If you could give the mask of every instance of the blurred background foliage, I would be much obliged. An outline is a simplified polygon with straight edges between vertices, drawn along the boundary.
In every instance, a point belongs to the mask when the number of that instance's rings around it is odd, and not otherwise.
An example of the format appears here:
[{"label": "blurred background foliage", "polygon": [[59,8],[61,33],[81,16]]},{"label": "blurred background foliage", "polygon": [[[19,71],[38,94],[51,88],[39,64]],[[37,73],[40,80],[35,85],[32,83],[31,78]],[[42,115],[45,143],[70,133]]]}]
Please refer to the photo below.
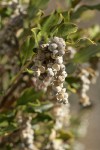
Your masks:
[{"label": "blurred background foliage", "polygon": [[[17,119],[18,114],[23,113],[27,116],[31,116],[32,120],[31,122],[34,132],[34,142],[38,150],[46,150],[45,145],[50,142],[50,134],[55,123],[56,118],[53,111],[56,105],[56,102],[50,101],[46,93],[44,93],[41,91],[36,91],[33,84],[32,80],[34,72],[31,68],[33,63],[33,60],[37,53],[40,44],[48,42],[51,37],[56,36],[64,38],[66,42],[66,49],[70,49],[69,46],[75,50],[75,55],[69,59],[69,56],[66,56],[66,71],[68,72],[68,76],[66,79],[65,86],[71,96],[71,93],[78,94],[80,90],[82,85],[81,81],[80,76],[81,69],[88,64],[90,69],[88,69],[90,74],[90,79],[98,69],[97,65],[99,61],[100,55],[100,27],[98,23],[94,25],[93,18],[98,17],[98,13],[100,10],[100,3],[94,4],[91,5],[91,1],[88,0],[88,3],[82,0],[65,0],[60,1],[42,0],[21,0],[17,1],[5,0],[0,0],[0,149],[17,150],[16,145],[21,142],[18,138],[13,140],[13,137],[18,137],[15,133],[21,129],[19,126]],[[56,139],[61,140],[67,145],[63,150],[82,150],[75,141],[80,137],[81,133],[85,132],[84,125],[87,122],[84,118],[85,111],[82,109],[84,105],[80,105],[83,106],[79,108],[78,114],[72,114],[70,117],[70,124],[65,128],[58,131]],[[73,103],[71,99],[68,103]]]}]

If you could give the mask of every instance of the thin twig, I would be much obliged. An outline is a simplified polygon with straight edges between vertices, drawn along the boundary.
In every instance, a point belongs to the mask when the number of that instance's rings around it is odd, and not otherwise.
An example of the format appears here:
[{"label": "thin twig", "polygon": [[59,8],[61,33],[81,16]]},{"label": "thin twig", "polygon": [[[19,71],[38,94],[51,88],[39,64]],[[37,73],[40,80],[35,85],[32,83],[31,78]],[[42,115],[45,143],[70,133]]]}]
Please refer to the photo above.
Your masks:
[{"label": "thin twig", "polygon": [[23,76],[22,75],[23,71],[32,63],[33,59],[33,56],[32,59],[24,65],[17,75],[16,76],[12,81],[9,88],[6,92],[6,94],[2,97],[0,105],[0,112],[4,111],[5,109],[9,109],[9,105],[8,107],[9,103],[11,108],[11,100],[13,104],[13,101],[10,99],[8,99],[11,94],[12,96],[12,94],[18,86],[20,84],[20,80],[21,81]]}]

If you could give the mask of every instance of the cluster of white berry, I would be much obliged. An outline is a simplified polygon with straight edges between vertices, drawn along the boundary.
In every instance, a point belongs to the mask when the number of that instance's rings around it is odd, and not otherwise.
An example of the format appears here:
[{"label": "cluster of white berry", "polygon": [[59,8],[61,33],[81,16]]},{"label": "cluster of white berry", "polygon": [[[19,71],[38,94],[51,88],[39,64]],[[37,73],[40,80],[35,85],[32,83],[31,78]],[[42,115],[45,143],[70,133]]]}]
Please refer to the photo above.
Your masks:
[{"label": "cluster of white berry", "polygon": [[34,76],[33,80],[36,88],[39,89],[46,91],[48,90],[48,87],[50,87],[52,92],[52,95],[54,95],[58,102],[65,103],[63,104],[68,103],[68,95],[66,91],[66,88],[62,87],[65,85],[63,85],[66,77],[67,77],[67,72],[66,74],[65,67],[63,57],[64,57],[66,44],[64,40],[63,39],[58,37],[54,37],[47,43],[49,44],[42,44],[40,50],[38,52],[37,57],[36,57],[34,62],[35,62],[34,66],[32,68],[34,71]]},{"label": "cluster of white berry", "polygon": [[8,7],[12,9],[13,10],[13,14],[11,15],[11,19],[12,18],[18,15],[25,14],[26,14],[26,10],[25,12],[27,6],[23,3],[23,4],[22,6],[22,2],[18,0],[14,0],[8,1],[5,0],[1,2],[1,6],[4,7]]},{"label": "cluster of white berry", "polygon": [[57,137],[59,133],[57,132],[62,129],[65,130],[66,130],[69,124],[70,115],[69,114],[69,104],[63,105],[65,104],[60,104],[55,107],[53,112],[56,119],[55,118],[55,123],[51,131],[51,133],[49,139],[49,144],[48,142],[45,148],[45,150],[52,150],[50,149],[55,150],[66,150],[68,147],[69,149],[69,147],[68,143],[64,142],[63,140],[59,138],[59,140]]},{"label": "cluster of white berry", "polygon": [[62,140],[58,138],[59,139],[55,139],[50,143],[46,146],[47,147],[43,149],[46,150],[65,150],[70,149],[70,147],[68,143],[67,142],[63,143],[65,142],[62,142]]},{"label": "cluster of white berry", "polygon": [[90,76],[89,72],[85,69],[81,69],[81,71],[80,78],[82,82],[81,87],[79,94],[80,98],[80,102],[84,107],[87,106],[91,105],[91,103],[89,97],[87,95],[87,91],[88,91],[90,87],[90,82],[91,84],[89,77]]},{"label": "cluster of white berry", "polygon": [[66,129],[68,127],[69,123],[70,116],[69,113],[69,104],[63,105],[65,104],[59,104],[61,105],[57,105],[59,106],[55,108],[54,112],[56,120],[55,122],[54,129],[57,130],[62,129],[60,128]]},{"label": "cluster of white berry", "polygon": [[24,149],[27,150],[37,150],[37,149],[34,144],[34,130],[32,128],[31,121],[31,117],[26,118],[22,116],[19,116],[18,118],[18,122],[19,124],[22,128],[20,136],[20,142],[21,140],[20,147],[21,148],[24,150]]}]

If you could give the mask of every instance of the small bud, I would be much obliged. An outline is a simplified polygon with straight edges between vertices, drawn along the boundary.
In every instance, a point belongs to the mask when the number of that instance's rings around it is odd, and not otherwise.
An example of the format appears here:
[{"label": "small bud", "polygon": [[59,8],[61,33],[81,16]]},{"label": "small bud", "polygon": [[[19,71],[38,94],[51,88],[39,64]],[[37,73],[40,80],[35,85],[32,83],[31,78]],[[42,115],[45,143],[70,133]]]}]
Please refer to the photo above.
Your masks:
[{"label": "small bud", "polygon": [[48,66],[46,67],[51,68],[53,64],[53,63],[50,63],[46,65]]},{"label": "small bud", "polygon": [[63,93],[67,92],[66,91],[66,88],[64,88],[60,91]]},{"label": "small bud", "polygon": [[59,42],[59,38],[55,36],[52,40],[54,42],[58,44]]},{"label": "small bud", "polygon": [[63,62],[63,58],[58,56],[56,59],[56,62],[60,64],[64,63]]},{"label": "small bud", "polygon": [[57,100],[61,100],[64,99],[64,94],[60,94],[62,93],[58,94],[57,94],[56,98],[57,96]]},{"label": "small bud", "polygon": [[66,79],[62,76],[59,76],[58,79],[61,83],[62,82]]},{"label": "small bud", "polygon": [[52,67],[54,70],[59,71],[60,69],[60,65],[58,64],[54,64]]},{"label": "small bud", "polygon": [[58,53],[58,50],[54,50],[53,52],[53,56],[54,55]]},{"label": "small bud", "polygon": [[23,138],[27,138],[27,133],[25,132],[22,133]]},{"label": "small bud", "polygon": [[60,49],[59,51],[59,55],[64,55],[65,53],[65,51]]},{"label": "small bud", "polygon": [[83,83],[90,84],[90,80],[85,76],[83,75],[80,77],[83,82]]},{"label": "small bud", "polygon": [[61,38],[59,38],[60,43],[65,47],[66,45],[65,41]]},{"label": "small bud", "polygon": [[51,58],[54,59],[56,59],[57,56],[53,54],[51,54]]},{"label": "small bud", "polygon": [[57,92],[59,92],[63,89],[59,86],[55,86],[57,87],[54,87],[54,90]]},{"label": "small bud", "polygon": [[61,64],[60,63],[60,68],[63,72],[65,69],[65,65]]},{"label": "small bud", "polygon": [[50,53],[49,53],[47,53],[45,54],[48,59],[51,55]]},{"label": "small bud", "polygon": [[53,76],[54,76],[54,72],[53,72],[52,68],[49,68],[47,69],[48,75]]},{"label": "small bud", "polygon": [[62,73],[62,77],[63,75],[66,79],[67,75],[66,71],[63,71]]},{"label": "small bud", "polygon": [[68,99],[68,93],[64,93],[64,98],[67,99]]},{"label": "small bud", "polygon": [[87,90],[85,91],[89,90],[89,85],[85,84],[83,84],[83,89]]},{"label": "small bud", "polygon": [[46,47],[50,46],[48,45],[50,44],[42,44],[41,46],[42,50],[46,50]]},{"label": "small bud", "polygon": [[59,86],[63,88],[63,83],[59,83]]},{"label": "small bud", "polygon": [[82,98],[86,98],[87,97],[86,93],[82,93],[81,96]]},{"label": "small bud", "polygon": [[41,73],[41,72],[38,68],[38,70],[34,72],[34,75],[37,77],[39,77]]},{"label": "small bud", "polygon": [[45,72],[45,68],[46,67],[42,66],[39,68],[42,74],[43,73]]},{"label": "small bud", "polygon": [[36,66],[38,66],[36,67],[41,66],[41,61],[38,60]]},{"label": "small bud", "polygon": [[80,102],[84,107],[89,106],[91,105],[91,101],[90,101],[88,96],[84,97],[86,98],[82,98],[81,97]]},{"label": "small bud", "polygon": [[48,49],[51,51],[55,50],[57,48],[57,44],[53,43],[49,45]]},{"label": "small bud", "polygon": [[87,70],[83,69],[82,68],[82,72],[87,78],[89,76],[89,72]]},{"label": "small bud", "polygon": [[68,99],[63,99],[63,104],[68,104]]},{"label": "small bud", "polygon": [[63,46],[63,45],[60,41],[58,44],[58,50],[60,51],[64,51],[65,50],[65,46]]}]

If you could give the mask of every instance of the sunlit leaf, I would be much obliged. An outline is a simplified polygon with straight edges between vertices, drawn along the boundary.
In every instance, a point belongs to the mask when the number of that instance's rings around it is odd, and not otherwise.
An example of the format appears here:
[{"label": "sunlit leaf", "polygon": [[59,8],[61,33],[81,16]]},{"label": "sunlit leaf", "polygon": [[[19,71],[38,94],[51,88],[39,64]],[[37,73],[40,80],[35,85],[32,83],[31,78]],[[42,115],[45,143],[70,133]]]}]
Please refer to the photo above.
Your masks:
[{"label": "sunlit leaf", "polygon": [[66,78],[66,82],[70,85],[70,87],[75,89],[79,89],[80,85],[80,79],[77,77],[70,76]]},{"label": "sunlit leaf", "polygon": [[20,48],[20,55],[22,63],[23,65],[27,60],[28,59],[29,59],[33,56],[34,52],[33,54],[33,50],[35,43],[35,42],[33,38],[34,37],[29,37],[31,36],[27,37],[27,38],[24,42]]},{"label": "sunlit leaf", "polygon": [[72,63],[74,62],[68,62],[70,63],[66,64],[66,70],[68,74],[72,74],[77,68],[76,64]]},{"label": "sunlit leaf", "polygon": [[41,21],[42,34],[47,33],[48,35],[52,34],[53,30],[55,30],[56,27],[57,29],[57,25],[61,23],[60,22],[64,19],[63,18],[62,14],[56,11],[55,12],[48,16],[44,17]]},{"label": "sunlit leaf", "polygon": [[64,37],[70,34],[72,34],[76,32],[78,28],[75,24],[71,23],[65,23],[61,24],[58,28],[58,32],[57,35],[61,37]]},{"label": "sunlit leaf", "polygon": [[74,138],[74,135],[70,132],[72,131],[67,131],[61,130],[60,129],[58,138],[65,140],[66,140],[66,141]]},{"label": "sunlit leaf", "polygon": [[29,6],[28,9],[29,18],[32,19],[36,14],[39,10],[40,9],[41,9],[46,6],[49,1],[50,0],[41,0],[33,1],[35,0],[30,0]]},{"label": "sunlit leaf", "polygon": [[45,122],[48,121],[46,122],[51,121],[53,120],[53,117],[48,113],[40,113],[36,116],[37,117],[33,119],[32,122],[34,124],[41,122]]},{"label": "sunlit leaf", "polygon": [[29,103],[27,109],[28,112],[36,112],[41,113],[49,110],[53,107],[53,103],[39,103],[35,105],[31,103]]},{"label": "sunlit leaf", "polygon": [[39,92],[37,92],[33,89],[35,88],[27,88],[27,90],[26,88],[24,92],[23,90],[23,93],[19,99],[17,101],[17,105],[26,105],[26,104],[31,102],[35,103],[37,99],[38,99],[42,96],[42,92],[37,91]]}]

